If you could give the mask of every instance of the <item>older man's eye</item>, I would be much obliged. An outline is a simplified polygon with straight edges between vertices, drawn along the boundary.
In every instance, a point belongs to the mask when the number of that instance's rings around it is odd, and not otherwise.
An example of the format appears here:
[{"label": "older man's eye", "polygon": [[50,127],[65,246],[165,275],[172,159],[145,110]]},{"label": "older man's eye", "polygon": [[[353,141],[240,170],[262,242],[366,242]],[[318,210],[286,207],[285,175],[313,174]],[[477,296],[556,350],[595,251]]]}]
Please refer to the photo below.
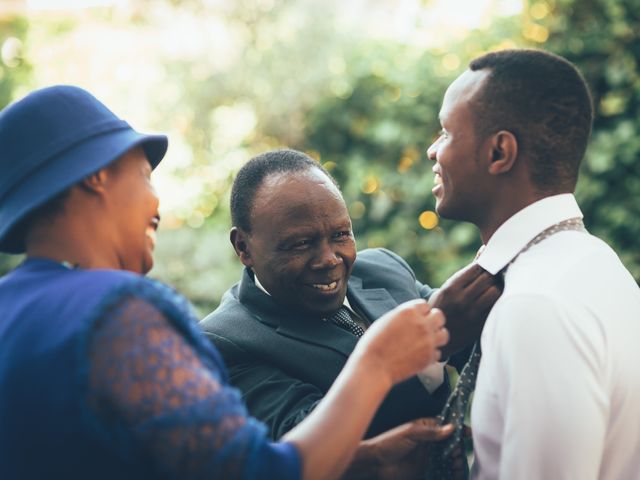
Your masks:
[{"label": "older man's eye", "polygon": [[336,239],[347,239],[352,237],[352,232],[350,231],[339,231],[341,232],[337,232],[332,236]]},{"label": "older man's eye", "polygon": [[290,247],[293,249],[303,249],[309,246],[311,242],[309,242],[311,241],[306,239],[304,240],[297,241],[291,244]]}]

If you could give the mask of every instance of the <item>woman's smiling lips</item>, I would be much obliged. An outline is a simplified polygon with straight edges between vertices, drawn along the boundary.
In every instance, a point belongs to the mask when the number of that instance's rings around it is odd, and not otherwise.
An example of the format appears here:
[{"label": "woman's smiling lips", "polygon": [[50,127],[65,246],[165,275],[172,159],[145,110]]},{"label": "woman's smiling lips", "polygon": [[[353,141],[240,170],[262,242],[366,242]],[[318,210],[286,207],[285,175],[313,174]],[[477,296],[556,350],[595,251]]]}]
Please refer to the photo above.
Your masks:
[{"label": "woman's smiling lips", "polygon": [[150,222],[148,227],[146,229],[146,236],[150,239],[151,247],[152,251],[155,247],[156,239],[156,232],[158,228],[160,219],[160,215],[155,215]]}]

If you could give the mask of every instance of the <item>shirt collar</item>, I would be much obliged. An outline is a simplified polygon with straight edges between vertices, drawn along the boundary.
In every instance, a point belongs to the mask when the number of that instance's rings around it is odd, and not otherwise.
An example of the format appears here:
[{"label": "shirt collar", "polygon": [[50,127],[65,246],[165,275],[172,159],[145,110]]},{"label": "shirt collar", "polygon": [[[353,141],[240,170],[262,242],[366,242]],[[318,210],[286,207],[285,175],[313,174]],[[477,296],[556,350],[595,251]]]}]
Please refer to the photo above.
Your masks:
[{"label": "shirt collar", "polygon": [[[257,287],[265,293],[271,297],[270,293],[263,287],[254,271],[253,273],[254,281]],[[352,313],[353,311],[352,307],[351,307],[346,295],[345,295],[343,303],[344,307],[345,305]]]},{"label": "shirt collar", "polygon": [[545,229],[559,222],[575,217],[584,217],[572,193],[567,193],[546,197],[524,208],[511,217],[500,226],[492,236],[476,262],[483,268],[494,275],[508,265],[529,242]]},{"label": "shirt collar", "polygon": [[260,282],[254,271],[253,274],[254,281],[257,287],[265,293],[270,296],[270,295]]}]

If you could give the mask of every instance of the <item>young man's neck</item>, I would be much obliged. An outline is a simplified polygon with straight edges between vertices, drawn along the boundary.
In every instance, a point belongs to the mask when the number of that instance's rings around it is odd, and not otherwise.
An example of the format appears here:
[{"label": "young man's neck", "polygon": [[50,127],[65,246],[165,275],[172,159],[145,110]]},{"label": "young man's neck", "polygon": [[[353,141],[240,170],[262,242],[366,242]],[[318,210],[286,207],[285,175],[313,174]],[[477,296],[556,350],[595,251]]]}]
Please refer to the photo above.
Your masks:
[{"label": "young man's neck", "polygon": [[496,199],[496,207],[486,221],[481,224],[476,224],[480,231],[482,242],[486,245],[495,232],[510,218],[517,213],[528,206],[548,196],[554,195],[557,193],[545,194],[531,192],[527,193],[519,192],[510,192]]}]

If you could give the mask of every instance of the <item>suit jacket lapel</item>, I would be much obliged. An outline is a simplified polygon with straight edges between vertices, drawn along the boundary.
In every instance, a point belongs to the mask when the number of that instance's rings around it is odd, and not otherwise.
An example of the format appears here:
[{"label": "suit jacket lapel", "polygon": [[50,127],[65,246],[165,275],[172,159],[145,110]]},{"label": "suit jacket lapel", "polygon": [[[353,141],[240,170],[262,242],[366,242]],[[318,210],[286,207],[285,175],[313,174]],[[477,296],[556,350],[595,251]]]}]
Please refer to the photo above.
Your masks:
[{"label": "suit jacket lapel", "polygon": [[372,321],[376,320],[390,310],[396,307],[398,303],[391,295],[387,289],[381,288],[364,288],[363,279],[352,274],[348,282],[348,293],[349,301],[356,304],[360,311],[367,316],[367,320]]},{"label": "suit jacket lapel", "polygon": [[345,357],[349,356],[353,350],[357,340],[353,335],[332,323],[317,319],[311,319],[290,310],[276,302],[268,295],[256,286],[249,269],[245,268],[240,284],[238,296],[241,304],[249,306],[252,314],[261,322],[276,328],[279,334],[307,343],[328,349],[338,353]]},{"label": "suit jacket lapel", "polygon": [[348,357],[354,349],[358,339],[352,334],[330,322],[323,320],[313,320],[301,318],[295,318],[288,316],[277,330],[280,334],[311,344],[329,349]]}]

